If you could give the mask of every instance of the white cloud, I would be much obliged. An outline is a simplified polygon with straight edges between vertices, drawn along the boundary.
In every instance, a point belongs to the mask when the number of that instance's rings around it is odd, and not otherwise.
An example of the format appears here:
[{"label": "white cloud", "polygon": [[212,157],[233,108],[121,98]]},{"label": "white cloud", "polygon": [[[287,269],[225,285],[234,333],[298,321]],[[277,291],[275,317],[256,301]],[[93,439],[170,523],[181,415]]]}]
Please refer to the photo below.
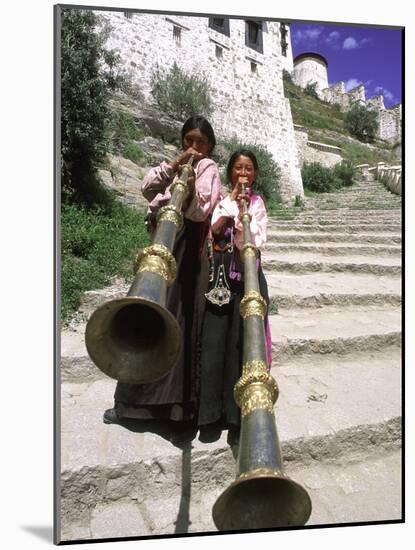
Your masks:
[{"label": "white cloud", "polygon": [[339,40],[340,36],[340,33],[337,31],[332,31],[326,38],[325,42],[329,44],[333,44],[335,43]]},{"label": "white cloud", "polygon": [[340,32],[336,31],[332,31],[326,36],[324,40],[327,45],[336,50],[340,49],[341,45],[340,38]]},{"label": "white cloud", "polygon": [[322,29],[318,27],[315,27],[306,29],[302,30],[299,30],[294,33],[294,37],[298,42],[303,41],[307,41],[316,42],[318,39],[322,31]]},{"label": "white cloud", "polygon": [[355,78],[349,78],[345,83],[345,88],[346,92],[347,92],[362,84],[363,83],[359,80]]},{"label": "white cloud", "polygon": [[349,37],[345,39],[343,43],[343,49],[349,50],[358,48],[359,46],[358,42],[353,37]]},{"label": "white cloud", "polygon": [[354,37],[350,36],[345,39],[343,43],[343,49],[350,50],[360,48],[367,44],[371,42],[373,40],[370,38],[363,38],[359,41],[354,38]]}]

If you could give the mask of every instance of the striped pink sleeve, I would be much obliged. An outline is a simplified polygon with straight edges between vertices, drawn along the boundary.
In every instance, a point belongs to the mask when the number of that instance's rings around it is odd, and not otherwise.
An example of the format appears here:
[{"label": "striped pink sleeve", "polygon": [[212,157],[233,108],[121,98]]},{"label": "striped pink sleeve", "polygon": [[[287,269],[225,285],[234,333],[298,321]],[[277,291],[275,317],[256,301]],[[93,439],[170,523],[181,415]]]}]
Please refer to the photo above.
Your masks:
[{"label": "striped pink sleeve", "polygon": [[252,200],[251,198],[250,212],[252,215],[252,220],[250,226],[252,236],[254,240],[254,244],[259,248],[265,244],[267,240],[267,214],[264,202],[261,196],[257,195],[253,195]]},{"label": "striped pink sleeve", "polygon": [[[250,204],[248,210],[252,217],[250,224],[250,227],[252,239],[255,245],[259,248],[265,244],[267,239],[267,212],[262,197],[256,194],[252,195]],[[244,243],[243,240],[243,227],[239,217],[235,219],[235,233],[234,242],[238,249],[242,249]]]},{"label": "striped pink sleeve", "polygon": [[184,213],[185,217],[196,222],[204,221],[213,210],[220,199],[221,195],[221,185],[218,167],[216,163],[211,159],[205,158],[198,162],[195,169],[196,180],[195,187],[195,192],[190,203]]},{"label": "striped pink sleeve", "polygon": [[[156,207],[158,202],[153,202],[156,197],[165,204],[170,198],[170,194],[166,188],[172,183],[175,173],[173,169],[168,162],[163,162],[157,167],[151,168],[144,177],[141,189],[143,196]],[[168,195],[166,198],[165,195],[167,191]]]}]

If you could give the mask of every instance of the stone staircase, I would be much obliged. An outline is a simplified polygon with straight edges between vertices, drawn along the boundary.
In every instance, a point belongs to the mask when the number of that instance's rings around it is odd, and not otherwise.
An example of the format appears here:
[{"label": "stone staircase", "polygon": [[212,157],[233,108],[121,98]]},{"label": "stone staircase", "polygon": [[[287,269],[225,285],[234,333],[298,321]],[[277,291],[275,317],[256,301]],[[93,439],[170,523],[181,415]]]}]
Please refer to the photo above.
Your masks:
[{"label": "stone staircase", "polygon": [[[286,473],[306,487],[314,504],[308,525],[396,520],[401,517],[401,222],[400,199],[390,193],[378,182],[362,182],[340,192],[307,199],[304,210],[285,211],[270,219],[268,243],[263,252],[263,262],[272,303],[270,319],[274,354],[272,373],[278,382],[281,393],[276,405],[276,418]],[[236,449],[228,447],[225,432],[216,441],[204,442],[197,437],[192,443],[174,446],[167,439],[162,426],[151,432],[133,425],[103,425],[102,412],[112,405],[115,382],[102,374],[88,358],[84,344],[85,320],[98,304],[112,297],[125,295],[127,284],[117,280],[111,287],[86,294],[80,313],[84,318],[63,331],[61,345],[62,366],[61,449],[61,540],[76,540],[216,531],[211,516],[211,508],[219,494],[234,480]]]}]

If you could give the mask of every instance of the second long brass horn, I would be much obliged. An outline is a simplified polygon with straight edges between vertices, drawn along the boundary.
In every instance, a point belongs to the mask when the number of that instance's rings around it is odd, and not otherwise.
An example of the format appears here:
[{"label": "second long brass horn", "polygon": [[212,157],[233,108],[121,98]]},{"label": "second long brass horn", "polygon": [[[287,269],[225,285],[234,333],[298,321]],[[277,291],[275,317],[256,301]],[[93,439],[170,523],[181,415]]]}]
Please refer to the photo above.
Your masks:
[{"label": "second long brass horn", "polygon": [[243,365],[242,374],[234,389],[235,400],[241,409],[241,430],[237,466],[237,475],[234,481],[219,497],[215,503],[212,512],[214,523],[219,530],[232,530],[273,528],[305,525],[311,513],[311,500],[306,490],[299,484],[284,474],[274,414],[274,405],[278,396],[278,388],[275,380],[268,371],[267,364],[264,320],[266,312],[266,303],[260,293],[256,264],[259,252],[252,240],[250,229],[251,216],[245,203],[240,217],[244,232],[244,245],[241,253],[244,265],[244,294],[240,308],[243,324],[244,343],[243,348]]},{"label": "second long brass horn", "polygon": [[177,363],[182,349],[182,336],[180,327],[176,319],[166,308],[167,287],[176,279],[176,263],[172,253],[177,232],[181,229],[183,222],[182,205],[188,194],[188,179],[193,170],[193,157],[181,169],[180,175],[176,178],[170,188],[171,198],[168,204],[159,210],[152,244],[141,252],[136,259],[136,275],[126,297],[108,301],[94,311],[87,324],[85,338],[86,346],[91,359],[101,371],[120,382],[134,384],[142,384],[160,380]]}]

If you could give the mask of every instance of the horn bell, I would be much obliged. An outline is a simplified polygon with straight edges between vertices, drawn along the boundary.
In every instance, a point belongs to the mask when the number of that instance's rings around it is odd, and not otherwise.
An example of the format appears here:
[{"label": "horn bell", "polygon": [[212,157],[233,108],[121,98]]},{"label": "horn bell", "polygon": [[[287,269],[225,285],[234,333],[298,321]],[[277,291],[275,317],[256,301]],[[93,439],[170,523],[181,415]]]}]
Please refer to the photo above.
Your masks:
[{"label": "horn bell", "polygon": [[215,525],[221,531],[275,528],[305,525],[311,513],[311,499],[303,487],[286,476],[280,473],[253,471],[242,475],[233,482],[220,496],[213,507],[212,514]]},{"label": "horn bell", "polygon": [[158,303],[138,296],[126,296],[126,297],[109,301],[95,310],[87,324],[85,336],[86,347],[91,358],[100,370],[112,378],[116,379],[120,382],[134,384],[144,384],[159,380],[175,365],[179,358],[182,348],[182,334],[178,323],[172,314]]}]

